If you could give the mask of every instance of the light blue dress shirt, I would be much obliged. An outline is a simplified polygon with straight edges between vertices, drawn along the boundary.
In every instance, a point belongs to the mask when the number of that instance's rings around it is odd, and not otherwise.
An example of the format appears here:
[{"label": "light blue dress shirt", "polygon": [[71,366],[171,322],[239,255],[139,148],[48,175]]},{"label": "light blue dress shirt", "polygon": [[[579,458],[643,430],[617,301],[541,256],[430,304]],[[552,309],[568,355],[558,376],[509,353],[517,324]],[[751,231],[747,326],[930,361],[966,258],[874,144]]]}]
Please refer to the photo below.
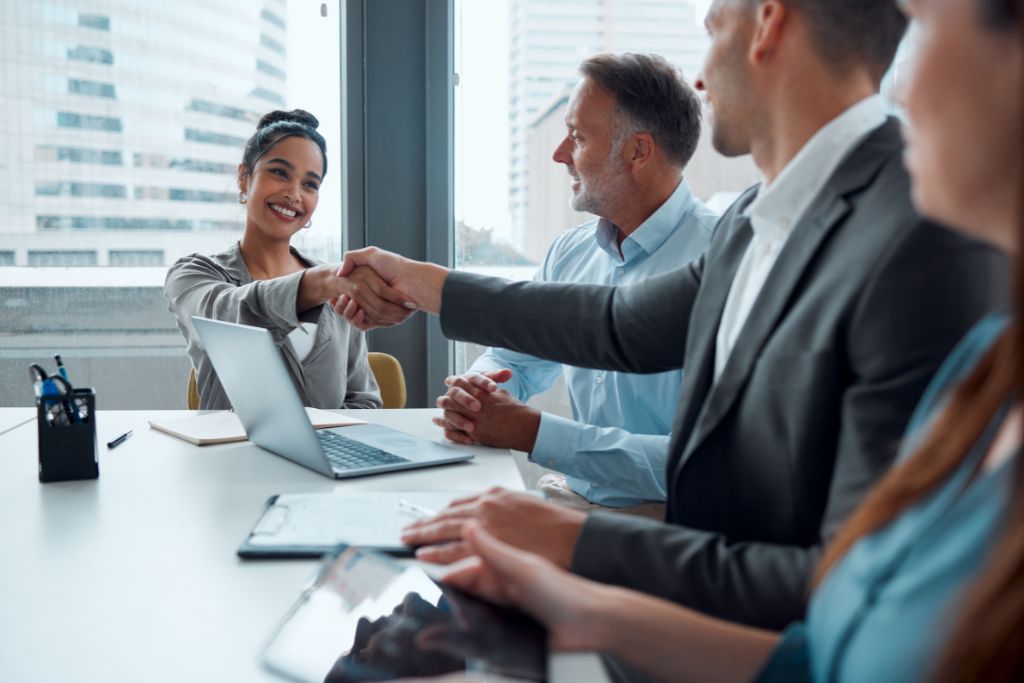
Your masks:
[{"label": "light blue dress shirt", "polygon": [[[548,389],[564,373],[574,420],[543,413],[531,461],[566,474],[570,489],[592,502],[616,508],[666,499],[666,471],[669,436],[681,385],[682,371],[643,375],[577,368],[502,349],[489,349],[469,368],[476,373],[509,367],[514,377],[502,387],[522,402]],[[622,242],[620,256],[615,225],[604,219],[596,219],[561,234],[553,243],[534,280],[619,286],[636,282],[681,267],[700,256],[708,247],[718,216],[696,199],[683,179],[668,200]]]},{"label": "light blue dress shirt", "polygon": [[[806,623],[789,627],[767,666],[757,678],[757,683],[803,683],[913,683],[931,680],[943,648],[959,618],[958,607],[968,587],[985,565],[1011,499],[1014,467],[1019,466],[1020,453],[990,471],[977,471],[1006,415],[1005,407],[949,481],[881,530],[859,540],[830,573],[811,600]],[[996,316],[980,322],[940,369],[912,419],[904,457],[912,451],[952,389],[967,375],[1004,328],[1006,319]]]}]

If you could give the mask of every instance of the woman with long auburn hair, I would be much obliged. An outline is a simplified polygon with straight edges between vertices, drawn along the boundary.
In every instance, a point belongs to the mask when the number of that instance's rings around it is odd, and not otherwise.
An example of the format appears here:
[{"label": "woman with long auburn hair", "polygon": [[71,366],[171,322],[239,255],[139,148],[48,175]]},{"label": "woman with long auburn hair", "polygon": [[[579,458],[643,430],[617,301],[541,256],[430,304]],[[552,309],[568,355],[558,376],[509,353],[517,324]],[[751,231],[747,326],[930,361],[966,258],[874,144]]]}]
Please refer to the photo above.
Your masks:
[{"label": "woman with long auburn hair", "polygon": [[1024,430],[1021,399],[1024,392],[1024,263],[1020,253],[1024,224],[1024,0],[906,0],[900,5],[916,20],[919,38],[910,83],[901,94],[910,122],[905,157],[913,179],[914,201],[923,214],[993,243],[1017,258],[1016,310],[1012,316],[992,317],[980,322],[940,369],[911,423],[900,463],[876,486],[838,534],[822,559],[806,620],[780,634],[725,622],[640,593],[591,582],[564,572],[542,558],[501,543],[471,523],[465,537],[479,559],[446,575],[447,583],[530,612],[547,626],[555,650],[602,650],[663,681],[748,681],[931,682],[935,683],[1024,681],[1024,467],[1020,454]]}]

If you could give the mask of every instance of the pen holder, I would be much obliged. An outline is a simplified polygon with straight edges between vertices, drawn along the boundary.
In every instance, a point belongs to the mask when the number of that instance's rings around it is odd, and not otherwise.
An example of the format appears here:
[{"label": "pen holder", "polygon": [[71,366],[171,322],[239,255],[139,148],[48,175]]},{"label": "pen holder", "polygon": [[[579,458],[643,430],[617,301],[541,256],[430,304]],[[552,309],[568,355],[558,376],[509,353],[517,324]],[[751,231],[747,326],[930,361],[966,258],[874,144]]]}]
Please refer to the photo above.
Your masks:
[{"label": "pen holder", "polygon": [[45,396],[37,398],[38,451],[39,457],[39,480],[44,483],[48,482],[98,478],[98,468],[95,417],[95,394],[91,388],[81,388],[59,396]]}]

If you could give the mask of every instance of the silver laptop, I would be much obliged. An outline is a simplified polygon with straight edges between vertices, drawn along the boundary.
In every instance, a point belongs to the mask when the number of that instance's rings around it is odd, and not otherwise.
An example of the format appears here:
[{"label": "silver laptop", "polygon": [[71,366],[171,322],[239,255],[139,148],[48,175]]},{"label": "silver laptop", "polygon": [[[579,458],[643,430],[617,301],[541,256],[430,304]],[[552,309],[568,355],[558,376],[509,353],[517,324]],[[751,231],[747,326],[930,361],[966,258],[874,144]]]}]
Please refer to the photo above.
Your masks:
[{"label": "silver laptop", "polygon": [[192,320],[224,389],[250,440],[258,446],[329,477],[344,478],[472,460],[471,454],[378,425],[369,424],[317,430],[312,427],[281,355],[268,329],[229,323],[193,316]]}]

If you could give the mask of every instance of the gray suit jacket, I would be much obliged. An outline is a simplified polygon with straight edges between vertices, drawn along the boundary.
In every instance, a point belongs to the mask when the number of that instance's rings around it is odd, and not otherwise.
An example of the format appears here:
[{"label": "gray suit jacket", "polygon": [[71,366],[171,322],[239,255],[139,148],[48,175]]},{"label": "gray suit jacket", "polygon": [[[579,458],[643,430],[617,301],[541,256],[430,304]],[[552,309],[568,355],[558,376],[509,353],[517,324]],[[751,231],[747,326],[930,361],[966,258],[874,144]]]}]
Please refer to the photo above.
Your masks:
[{"label": "gray suit jacket", "polygon": [[718,382],[713,382],[715,339],[728,292],[753,232],[742,213],[755,194],[749,190],[724,214],[706,256],[669,274],[621,288],[515,283],[453,272],[444,287],[441,322],[446,336],[517,350],[571,364],[633,372],[655,372],[683,365],[685,372],[669,452],[667,525],[603,512],[589,516],[574,552],[573,570],[582,575],[652,593],[731,620],[776,629],[802,616],[819,551],[893,460],[914,405],[945,355],[976,320],[1004,303],[1009,287],[1006,259],[995,249],[920,219],[911,206],[897,121],[889,120],[848,155],[795,228],[768,277]]}]

